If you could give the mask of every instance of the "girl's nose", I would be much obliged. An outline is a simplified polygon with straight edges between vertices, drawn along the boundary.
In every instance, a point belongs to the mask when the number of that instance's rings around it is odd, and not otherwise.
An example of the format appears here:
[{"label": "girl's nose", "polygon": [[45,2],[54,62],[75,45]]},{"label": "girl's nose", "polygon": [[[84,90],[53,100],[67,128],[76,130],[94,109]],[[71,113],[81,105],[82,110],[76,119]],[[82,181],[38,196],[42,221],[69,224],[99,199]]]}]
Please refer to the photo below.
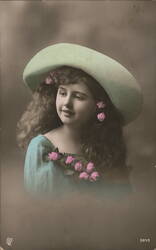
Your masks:
[{"label": "girl's nose", "polygon": [[71,95],[67,95],[65,99],[64,100],[64,105],[67,106],[72,106],[72,99]]}]

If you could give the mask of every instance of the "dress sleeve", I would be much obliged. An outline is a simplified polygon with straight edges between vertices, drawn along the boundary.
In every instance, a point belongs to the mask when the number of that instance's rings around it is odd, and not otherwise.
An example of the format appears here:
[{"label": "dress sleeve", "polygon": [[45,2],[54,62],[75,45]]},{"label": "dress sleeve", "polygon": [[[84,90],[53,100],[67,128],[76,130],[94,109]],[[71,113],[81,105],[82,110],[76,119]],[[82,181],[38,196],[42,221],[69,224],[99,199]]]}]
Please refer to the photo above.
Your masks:
[{"label": "dress sleeve", "polygon": [[45,141],[40,139],[40,137],[36,137],[31,140],[26,153],[24,169],[24,182],[26,190],[35,193],[43,193],[48,192],[55,191],[56,187],[56,182],[61,178],[63,178],[59,169],[52,161],[48,160],[48,156],[47,158],[48,153],[52,151],[52,148]]}]

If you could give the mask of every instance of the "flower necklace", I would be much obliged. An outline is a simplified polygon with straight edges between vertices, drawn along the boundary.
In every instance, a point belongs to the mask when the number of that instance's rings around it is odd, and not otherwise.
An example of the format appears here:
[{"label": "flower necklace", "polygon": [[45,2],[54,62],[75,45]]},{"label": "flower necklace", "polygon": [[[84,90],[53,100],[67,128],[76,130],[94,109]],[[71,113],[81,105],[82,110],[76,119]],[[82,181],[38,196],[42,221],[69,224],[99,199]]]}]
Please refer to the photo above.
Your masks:
[{"label": "flower necklace", "polygon": [[83,157],[76,157],[71,154],[67,155],[65,154],[67,153],[60,153],[57,147],[56,149],[48,154],[48,159],[57,163],[57,162],[61,164],[61,166],[63,166],[65,170],[65,174],[68,175],[76,175],[80,180],[91,181],[89,182],[94,182],[98,180],[100,176],[94,165],[94,163],[90,161],[86,161]]}]

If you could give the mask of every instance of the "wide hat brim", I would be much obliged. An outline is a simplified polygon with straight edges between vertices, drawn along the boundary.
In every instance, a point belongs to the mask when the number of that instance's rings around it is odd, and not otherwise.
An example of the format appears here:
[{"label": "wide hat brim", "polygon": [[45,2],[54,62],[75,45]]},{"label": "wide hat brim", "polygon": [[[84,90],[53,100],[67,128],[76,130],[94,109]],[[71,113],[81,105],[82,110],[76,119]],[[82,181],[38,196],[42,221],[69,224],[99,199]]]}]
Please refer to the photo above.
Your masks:
[{"label": "wide hat brim", "polygon": [[142,95],[141,90],[136,80],[130,72],[123,66],[115,60],[95,50],[82,46],[76,44],[64,43],[60,43],[58,44],[52,45],[45,48],[38,52],[29,62],[25,67],[23,75],[23,79],[27,86],[33,91],[34,91],[39,84],[44,80],[46,73],[53,69],[57,68],[64,65],[73,67],[78,68],[84,71],[90,75],[98,81],[101,86],[105,89],[115,107],[120,111],[124,118],[124,125],[132,121],[137,117],[141,110],[142,102]]}]

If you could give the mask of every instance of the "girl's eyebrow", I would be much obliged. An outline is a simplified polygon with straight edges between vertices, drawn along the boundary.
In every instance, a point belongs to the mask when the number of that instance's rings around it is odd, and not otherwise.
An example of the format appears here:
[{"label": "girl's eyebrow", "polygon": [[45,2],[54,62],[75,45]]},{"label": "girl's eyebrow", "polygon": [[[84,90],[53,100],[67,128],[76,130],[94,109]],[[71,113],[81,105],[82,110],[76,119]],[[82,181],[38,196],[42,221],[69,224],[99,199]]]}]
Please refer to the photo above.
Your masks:
[{"label": "girl's eyebrow", "polygon": [[61,86],[59,86],[59,90],[60,89],[66,90],[67,89]]},{"label": "girl's eyebrow", "polygon": [[[82,95],[87,97],[88,95],[87,94],[80,91],[73,91],[73,93],[81,94]],[[65,87],[59,86],[59,90],[60,89],[68,91],[67,90]]]}]

